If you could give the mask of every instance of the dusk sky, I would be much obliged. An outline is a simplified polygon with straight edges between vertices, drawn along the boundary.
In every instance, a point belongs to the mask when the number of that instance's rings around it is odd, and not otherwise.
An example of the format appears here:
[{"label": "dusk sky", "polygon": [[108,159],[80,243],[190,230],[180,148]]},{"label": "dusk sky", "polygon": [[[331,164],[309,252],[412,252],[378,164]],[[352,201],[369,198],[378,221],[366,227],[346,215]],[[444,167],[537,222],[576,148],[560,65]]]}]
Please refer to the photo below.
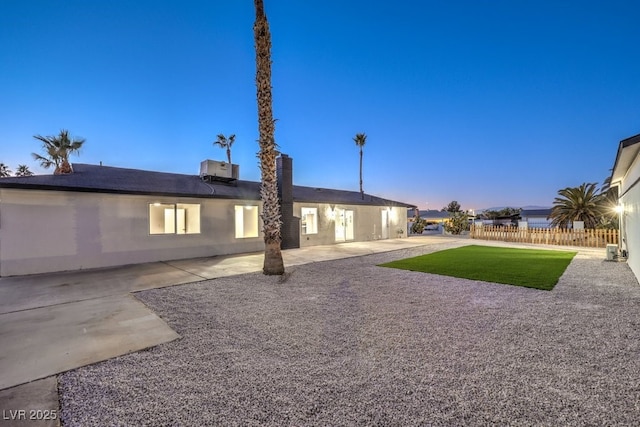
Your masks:
[{"label": "dusk sky", "polygon": [[[558,190],[608,178],[620,140],[640,133],[640,1],[576,1],[463,0],[459,1],[264,0],[272,35],[273,104],[279,150],[293,157],[295,184],[358,191],[359,153],[352,137],[363,131],[368,137],[364,152],[364,189],[368,193],[437,210],[456,199],[464,209],[530,205],[551,206]],[[252,0],[79,0],[1,0],[0,5],[0,161],[13,169],[25,163],[36,173],[47,173],[30,156],[41,148],[32,135],[56,135],[62,128],[87,141],[76,162],[197,175],[203,159],[226,160],[225,151],[212,145],[218,134],[236,134],[231,161],[240,165],[241,179],[259,181],[253,23],[256,14]]]}]

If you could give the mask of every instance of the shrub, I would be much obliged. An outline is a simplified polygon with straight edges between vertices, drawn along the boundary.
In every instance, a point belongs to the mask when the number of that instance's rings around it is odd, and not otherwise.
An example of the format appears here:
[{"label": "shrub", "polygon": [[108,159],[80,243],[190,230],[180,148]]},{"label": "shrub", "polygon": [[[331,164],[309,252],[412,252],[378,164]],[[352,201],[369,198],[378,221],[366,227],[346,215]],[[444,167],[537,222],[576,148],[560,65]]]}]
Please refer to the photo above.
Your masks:
[{"label": "shrub", "polygon": [[415,234],[422,234],[426,225],[426,221],[420,217],[416,217],[411,227],[411,232]]},{"label": "shrub", "polygon": [[455,212],[450,215],[449,221],[446,221],[443,226],[445,231],[457,235],[468,229],[468,216],[466,212]]}]

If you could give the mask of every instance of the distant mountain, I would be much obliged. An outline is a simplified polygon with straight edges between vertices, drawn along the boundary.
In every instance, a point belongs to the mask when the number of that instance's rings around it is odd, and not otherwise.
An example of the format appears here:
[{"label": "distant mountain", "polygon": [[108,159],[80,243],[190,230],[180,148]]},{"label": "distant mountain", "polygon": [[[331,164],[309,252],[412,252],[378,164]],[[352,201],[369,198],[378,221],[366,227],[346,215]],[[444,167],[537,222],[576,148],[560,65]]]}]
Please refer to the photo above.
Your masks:
[{"label": "distant mountain", "polygon": [[[526,205],[526,206],[519,207],[523,210],[534,210],[545,209],[549,209],[552,207],[550,206]],[[500,207],[494,207],[479,209],[476,210],[476,213],[481,213],[485,211],[499,211],[506,208],[507,207],[515,207],[513,206],[504,206]]]},{"label": "distant mountain", "polygon": [[526,210],[532,210],[545,209],[549,209],[553,207],[551,206],[544,206],[532,205],[529,205],[521,207],[521,209]]},{"label": "distant mountain", "polygon": [[[508,207],[515,207],[513,206],[503,206],[501,207],[492,207],[479,209],[475,209],[475,214],[479,214],[486,211],[499,211]],[[520,208],[523,210],[531,210],[550,209],[551,206],[527,205]],[[439,209],[419,209],[420,213],[423,214],[431,213],[431,214],[442,211]],[[410,210],[413,212],[413,209]]]}]

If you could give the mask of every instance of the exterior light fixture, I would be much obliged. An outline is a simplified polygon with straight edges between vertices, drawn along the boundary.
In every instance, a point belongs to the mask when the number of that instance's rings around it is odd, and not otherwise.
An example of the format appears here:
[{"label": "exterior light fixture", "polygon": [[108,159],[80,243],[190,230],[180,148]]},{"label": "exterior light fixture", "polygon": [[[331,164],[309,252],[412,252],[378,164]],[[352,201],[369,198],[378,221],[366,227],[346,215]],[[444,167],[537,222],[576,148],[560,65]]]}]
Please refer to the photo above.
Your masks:
[{"label": "exterior light fixture", "polygon": [[335,220],[335,214],[336,216],[335,209],[335,204],[331,204],[326,208],[325,213],[326,217],[330,220]]}]

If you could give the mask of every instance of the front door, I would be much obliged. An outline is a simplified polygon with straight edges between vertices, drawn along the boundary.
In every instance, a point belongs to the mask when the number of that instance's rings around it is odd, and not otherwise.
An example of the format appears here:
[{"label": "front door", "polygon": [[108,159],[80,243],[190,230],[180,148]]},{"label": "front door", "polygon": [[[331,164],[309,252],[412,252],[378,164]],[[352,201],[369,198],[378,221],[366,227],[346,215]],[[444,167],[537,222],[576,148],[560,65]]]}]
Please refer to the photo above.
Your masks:
[{"label": "front door", "polygon": [[335,242],[344,242],[348,240],[354,240],[354,211],[350,210],[339,209],[335,208]]},{"label": "front door", "polygon": [[350,210],[346,210],[345,213],[345,236],[346,240],[354,240],[354,211]]},{"label": "front door", "polygon": [[335,211],[335,242],[345,242],[345,210],[336,208]]},{"label": "front door", "polygon": [[388,239],[389,237],[389,211],[385,209],[383,210],[382,211],[382,218],[381,235],[381,239]]}]

